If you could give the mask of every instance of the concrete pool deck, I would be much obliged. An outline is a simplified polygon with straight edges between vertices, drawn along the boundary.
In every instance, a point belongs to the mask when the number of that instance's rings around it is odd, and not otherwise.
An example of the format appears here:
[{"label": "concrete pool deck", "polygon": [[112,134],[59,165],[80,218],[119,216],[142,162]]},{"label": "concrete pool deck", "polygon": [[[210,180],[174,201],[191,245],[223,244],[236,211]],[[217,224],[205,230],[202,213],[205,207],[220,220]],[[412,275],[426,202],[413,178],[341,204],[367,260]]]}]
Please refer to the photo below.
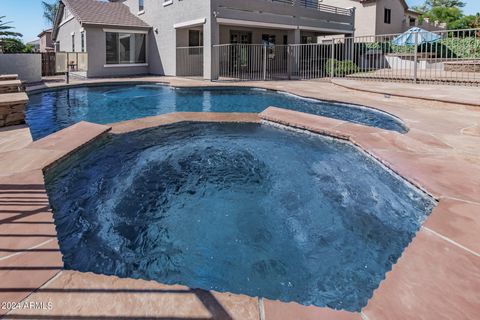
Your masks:
[{"label": "concrete pool deck", "polygon": [[[264,82],[240,84],[290,92],[302,96],[360,104],[384,110],[401,118],[411,130],[405,135],[337,120],[272,107],[260,114],[241,114],[179,113],[146,118],[105,126],[83,122],[33,143],[27,129],[22,127],[0,132],[0,239],[0,301],[52,302],[52,310],[27,309],[11,311],[4,317],[14,319],[42,318],[47,319],[106,319],[260,319],[355,319],[359,320],[408,319],[475,319],[480,311],[480,108],[472,106],[382,95],[353,90],[317,81],[296,82]],[[166,286],[153,282],[88,274],[64,270],[53,221],[44,187],[42,170],[105,132],[120,133],[176,122],[195,121],[218,121],[259,122],[260,119],[347,139],[358,146],[413,183],[427,191],[440,201],[437,207],[361,313],[352,313],[258,299],[244,296],[194,290],[180,286]],[[180,86],[227,85],[178,78],[141,78],[136,81],[166,82]],[[1,315],[9,310],[0,310]]]}]

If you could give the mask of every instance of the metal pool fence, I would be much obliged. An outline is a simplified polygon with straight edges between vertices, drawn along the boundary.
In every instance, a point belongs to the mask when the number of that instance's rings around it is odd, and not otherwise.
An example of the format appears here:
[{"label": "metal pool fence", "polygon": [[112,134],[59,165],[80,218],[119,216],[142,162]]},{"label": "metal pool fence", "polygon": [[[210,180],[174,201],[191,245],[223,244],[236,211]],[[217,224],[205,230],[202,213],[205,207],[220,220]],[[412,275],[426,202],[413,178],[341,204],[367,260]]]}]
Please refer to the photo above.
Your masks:
[{"label": "metal pool fence", "polygon": [[203,47],[199,46],[195,47],[178,47],[176,53],[176,76],[186,76],[199,77],[203,76],[203,67],[204,53]]},{"label": "metal pool fence", "polygon": [[[480,85],[480,29],[469,29],[428,32],[424,31],[400,34],[356,37],[320,37],[316,44],[280,45],[250,44],[226,44],[213,46],[212,54],[215,71],[220,80],[275,80],[298,79],[318,79],[329,80],[335,78],[344,78],[385,81],[421,82],[472,85]],[[201,50],[195,48],[177,48],[177,72],[179,60],[182,70],[178,75],[200,75],[199,70],[203,70],[203,48],[201,49],[202,54],[195,55],[189,50]]]}]

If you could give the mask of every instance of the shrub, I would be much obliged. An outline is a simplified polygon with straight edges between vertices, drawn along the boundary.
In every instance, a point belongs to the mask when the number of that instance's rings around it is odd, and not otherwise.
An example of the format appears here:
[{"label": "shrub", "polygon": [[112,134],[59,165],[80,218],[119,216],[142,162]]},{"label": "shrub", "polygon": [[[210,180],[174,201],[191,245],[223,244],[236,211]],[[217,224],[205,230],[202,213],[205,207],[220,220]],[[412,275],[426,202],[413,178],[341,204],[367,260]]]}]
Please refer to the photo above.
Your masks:
[{"label": "shrub", "polygon": [[348,60],[341,61],[334,59],[328,59],[326,62],[326,71],[327,75],[331,75],[332,71],[332,64],[333,66],[333,72],[334,76],[339,77],[345,76],[350,74],[357,73],[359,70],[358,66],[353,62],[354,61]]}]

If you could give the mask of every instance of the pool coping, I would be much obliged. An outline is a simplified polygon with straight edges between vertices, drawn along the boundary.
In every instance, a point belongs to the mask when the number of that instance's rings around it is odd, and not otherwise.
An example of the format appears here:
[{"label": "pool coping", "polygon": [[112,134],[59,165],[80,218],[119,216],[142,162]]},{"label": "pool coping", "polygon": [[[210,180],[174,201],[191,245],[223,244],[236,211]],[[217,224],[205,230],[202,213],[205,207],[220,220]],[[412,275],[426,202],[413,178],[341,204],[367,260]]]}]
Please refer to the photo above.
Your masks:
[{"label": "pool coping", "polygon": [[[64,84],[56,85],[52,87],[45,87],[39,88],[31,87],[26,89],[26,94],[37,94],[52,91],[58,91],[73,88],[85,88],[92,87],[113,86],[136,85],[152,85],[167,86],[172,88],[185,89],[195,89],[199,90],[204,89],[218,89],[222,88],[234,90],[235,89],[246,89],[270,91],[279,94],[284,94],[292,96],[299,99],[314,100],[320,103],[325,103],[336,104],[359,109],[367,110],[381,114],[394,120],[406,131],[401,134],[409,133],[410,127],[398,116],[392,113],[376,107],[348,102],[343,102],[338,100],[334,100],[314,98],[282,90],[255,85],[237,83],[212,85],[185,85],[177,84],[167,81],[146,80],[138,81],[123,81],[117,80],[117,81],[82,83]],[[395,130],[384,129],[377,127],[382,130],[395,131]],[[370,125],[359,123],[361,125],[368,126]]]},{"label": "pool coping", "polygon": [[[405,314],[427,319],[436,319],[440,317],[473,319],[478,309],[473,305],[478,299],[472,302],[454,295],[460,291],[472,293],[472,289],[480,289],[480,283],[474,276],[480,269],[479,264],[480,251],[475,234],[479,225],[470,225],[471,231],[458,233],[450,220],[461,215],[466,218],[459,223],[464,226],[472,220],[480,205],[476,200],[480,198],[478,189],[458,190],[460,185],[452,183],[446,186],[420,171],[425,170],[423,154],[418,154],[410,157],[399,157],[401,152],[389,152],[381,146],[396,149],[395,142],[401,135],[394,132],[384,133],[381,129],[352,124],[329,118],[276,108],[270,108],[257,115],[240,114],[233,116],[229,114],[214,114],[214,121],[207,113],[172,114],[133,120],[109,126],[103,126],[83,122],[40,140],[34,142],[24,149],[15,151],[6,158],[0,156],[0,164],[8,160],[15,169],[10,174],[1,176],[2,183],[22,185],[31,179],[38,184],[43,184],[39,176],[44,168],[64,158],[82,146],[110,131],[114,133],[129,132],[155,126],[187,121],[230,122],[253,122],[268,121],[321,134],[325,134],[350,141],[408,180],[425,190],[439,200],[439,204],[411,243],[380,285],[361,314],[340,312],[328,309],[288,304],[267,300],[263,301],[267,319],[275,319],[274,315],[285,315],[291,312],[309,317],[364,319],[368,320],[407,318]],[[28,248],[18,254],[0,257],[0,266],[14,258],[18,264],[29,265],[29,261],[35,260],[35,253],[28,250],[52,246],[58,248],[53,239]],[[58,251],[47,259],[59,268],[40,272],[35,288],[40,288],[61,270],[61,256]],[[413,295],[423,303],[412,306],[412,301],[398,301],[398,291],[403,292],[415,284],[418,292],[428,294],[427,298],[422,294]],[[420,266],[418,262],[438,262],[435,270],[426,274],[411,268]],[[34,151],[39,159],[25,163],[15,163],[14,159],[20,158],[25,151]],[[455,259],[463,261],[464,272],[460,274],[448,263],[453,252]],[[433,290],[426,282],[431,280],[432,276],[437,283]],[[19,297],[23,300],[35,291],[32,285],[32,291]],[[453,296],[456,300],[446,301],[440,296]],[[436,171],[441,172],[442,164],[434,163]],[[459,285],[455,287],[444,284],[452,281]],[[445,274],[449,274],[449,279],[443,279]],[[432,297],[437,297],[439,301],[432,301]],[[430,257],[432,250],[437,254]],[[470,279],[467,284],[462,282],[466,279]],[[426,255],[430,260],[422,260]],[[378,135],[384,140],[378,141]],[[249,117],[242,120],[242,116]]]}]

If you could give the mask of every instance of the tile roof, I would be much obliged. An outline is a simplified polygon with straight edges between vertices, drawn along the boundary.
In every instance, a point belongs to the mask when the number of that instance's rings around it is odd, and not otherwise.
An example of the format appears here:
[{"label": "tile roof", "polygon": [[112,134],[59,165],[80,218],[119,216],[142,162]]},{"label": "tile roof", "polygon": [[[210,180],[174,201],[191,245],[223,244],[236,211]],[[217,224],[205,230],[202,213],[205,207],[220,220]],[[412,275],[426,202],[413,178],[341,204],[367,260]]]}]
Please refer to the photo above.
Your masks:
[{"label": "tile roof", "polygon": [[122,3],[110,2],[103,2],[95,0],[61,0],[77,20],[83,24],[93,24],[111,26],[149,28],[149,25],[135,15],[131,13],[128,7]]}]

